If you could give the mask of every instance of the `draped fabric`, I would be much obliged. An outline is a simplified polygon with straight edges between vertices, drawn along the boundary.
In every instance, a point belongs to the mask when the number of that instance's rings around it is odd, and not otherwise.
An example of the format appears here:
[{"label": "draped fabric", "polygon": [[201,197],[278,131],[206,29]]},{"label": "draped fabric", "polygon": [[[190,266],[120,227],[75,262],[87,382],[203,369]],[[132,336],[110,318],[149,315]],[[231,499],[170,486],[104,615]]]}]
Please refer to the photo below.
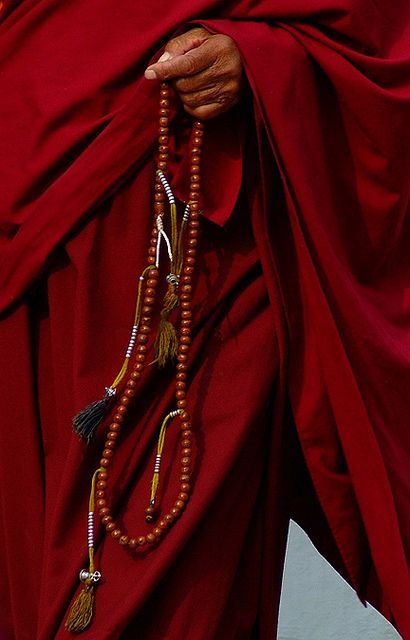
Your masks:
[{"label": "draped fabric", "polygon": [[[137,277],[144,263],[149,230],[158,87],[142,78],[144,68],[176,31],[196,23],[233,37],[241,53],[249,86],[240,108],[207,126],[203,236],[197,289],[194,352],[189,396],[198,430],[198,450],[201,460],[191,501],[184,516],[154,552],[132,559],[110,539],[101,538],[96,550],[106,579],[98,589],[95,621],[84,638],[175,638],[271,638],[274,633],[287,518],[293,514],[363,599],[371,600],[397,627],[405,640],[410,639],[408,552],[409,548],[410,444],[408,432],[409,352],[409,26],[410,5],[402,0],[314,0],[164,3],[72,1],[27,0],[4,6],[0,28],[0,100],[2,203],[0,216],[1,472],[1,630],[5,638],[64,638],[63,619],[86,556],[84,529],[89,478],[99,458],[98,442],[87,450],[70,431],[70,417],[111,380],[128,334]],[[133,419],[115,458],[112,499],[127,528],[140,528],[157,426],[171,399],[172,372],[151,372],[143,383]],[[315,490],[297,497],[304,460]],[[183,160],[174,164],[174,183],[184,199]],[[172,456],[176,435],[171,433],[168,452],[169,492],[173,489]],[[294,421],[304,458],[290,435]],[[248,99],[252,103],[249,117],[242,117]]]}]

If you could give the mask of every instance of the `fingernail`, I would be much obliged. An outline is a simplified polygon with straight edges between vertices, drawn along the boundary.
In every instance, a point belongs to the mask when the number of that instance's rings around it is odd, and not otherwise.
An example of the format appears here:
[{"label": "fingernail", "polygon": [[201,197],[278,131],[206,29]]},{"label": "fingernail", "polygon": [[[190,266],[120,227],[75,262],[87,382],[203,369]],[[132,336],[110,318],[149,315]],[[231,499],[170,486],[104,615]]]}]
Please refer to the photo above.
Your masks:
[{"label": "fingernail", "polygon": [[163,53],[158,60],[158,62],[164,62],[170,59],[171,57],[170,53],[166,51],[166,52]]},{"label": "fingernail", "polygon": [[153,69],[147,68],[149,69],[146,69],[144,74],[146,79],[151,80],[155,80],[157,77],[156,73]]}]

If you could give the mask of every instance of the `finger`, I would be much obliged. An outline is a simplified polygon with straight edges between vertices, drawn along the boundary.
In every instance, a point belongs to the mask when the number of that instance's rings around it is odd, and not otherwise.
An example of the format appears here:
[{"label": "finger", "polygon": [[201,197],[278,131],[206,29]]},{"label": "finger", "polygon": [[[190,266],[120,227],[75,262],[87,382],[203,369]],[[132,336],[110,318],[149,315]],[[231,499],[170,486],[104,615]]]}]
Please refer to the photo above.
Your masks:
[{"label": "finger", "polygon": [[221,105],[227,105],[232,106],[236,103],[240,90],[240,84],[236,81],[233,80],[225,84],[211,86],[203,90],[190,93],[185,93],[179,94],[183,104],[191,108],[195,108],[209,104],[217,103]]},{"label": "finger", "polygon": [[195,75],[176,79],[173,83],[174,88],[180,93],[191,93],[210,89],[219,83],[229,80],[231,75],[230,70],[226,70],[216,62],[214,64]]},{"label": "finger", "polygon": [[184,105],[184,110],[190,115],[196,119],[201,120],[208,120],[216,117],[228,111],[230,107],[225,105],[222,105],[218,103],[212,103],[204,105],[195,108],[191,108]]},{"label": "finger", "polygon": [[145,72],[145,77],[150,80],[157,79],[162,81],[194,75],[202,71],[213,64],[218,54],[212,46],[208,46],[209,40],[198,47],[190,50],[183,54],[172,57],[166,61],[158,62],[148,67]]}]

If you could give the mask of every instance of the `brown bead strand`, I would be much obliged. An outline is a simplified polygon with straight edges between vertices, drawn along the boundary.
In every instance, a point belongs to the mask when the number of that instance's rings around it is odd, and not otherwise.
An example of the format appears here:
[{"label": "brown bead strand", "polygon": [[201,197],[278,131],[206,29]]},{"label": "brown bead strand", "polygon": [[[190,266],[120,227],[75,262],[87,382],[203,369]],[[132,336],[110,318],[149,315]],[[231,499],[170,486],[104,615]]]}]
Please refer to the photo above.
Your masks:
[{"label": "brown bead strand", "polygon": [[[99,472],[97,480],[97,504],[102,523],[106,529],[121,545],[133,548],[156,543],[162,535],[182,513],[191,492],[191,469],[192,435],[190,414],[186,411],[186,372],[191,340],[192,311],[191,306],[192,278],[196,255],[199,218],[200,168],[203,132],[203,123],[195,122],[193,126],[191,156],[190,209],[187,247],[180,284],[180,302],[181,314],[175,385],[175,395],[181,421],[181,463],[180,490],[172,507],[149,533],[135,538],[124,534],[114,521],[104,495],[108,480],[108,469],[111,463],[122,424],[135,395],[135,388],[145,366],[146,354],[159,275],[158,269],[152,268],[145,284],[140,323],[136,338],[137,351],[133,371],[127,381],[125,391],[119,399],[113,421],[109,427],[100,465],[105,470]],[[159,150],[157,168],[166,172],[169,150],[169,87],[163,83],[160,90],[159,131]],[[154,203],[155,215],[164,215],[165,194],[158,176],[156,176]],[[148,265],[155,265],[158,232],[154,225],[148,255]],[[147,507],[147,518],[151,515],[152,507]]]}]

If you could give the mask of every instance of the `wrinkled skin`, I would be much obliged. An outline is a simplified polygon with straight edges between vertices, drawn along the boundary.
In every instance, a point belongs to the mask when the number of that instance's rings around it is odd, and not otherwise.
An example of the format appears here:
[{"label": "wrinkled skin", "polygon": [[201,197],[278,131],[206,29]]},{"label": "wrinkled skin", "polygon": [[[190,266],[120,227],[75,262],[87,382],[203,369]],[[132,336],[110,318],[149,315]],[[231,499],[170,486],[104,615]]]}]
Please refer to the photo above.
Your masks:
[{"label": "wrinkled skin", "polygon": [[166,44],[164,53],[156,63],[148,67],[145,73],[145,77],[150,80],[170,81],[178,93],[185,110],[189,115],[202,120],[213,118],[227,111],[237,103],[240,97],[242,85],[242,65],[239,52],[233,40],[229,37],[221,34],[213,35],[203,28],[194,28],[179,36],[172,39]]}]

